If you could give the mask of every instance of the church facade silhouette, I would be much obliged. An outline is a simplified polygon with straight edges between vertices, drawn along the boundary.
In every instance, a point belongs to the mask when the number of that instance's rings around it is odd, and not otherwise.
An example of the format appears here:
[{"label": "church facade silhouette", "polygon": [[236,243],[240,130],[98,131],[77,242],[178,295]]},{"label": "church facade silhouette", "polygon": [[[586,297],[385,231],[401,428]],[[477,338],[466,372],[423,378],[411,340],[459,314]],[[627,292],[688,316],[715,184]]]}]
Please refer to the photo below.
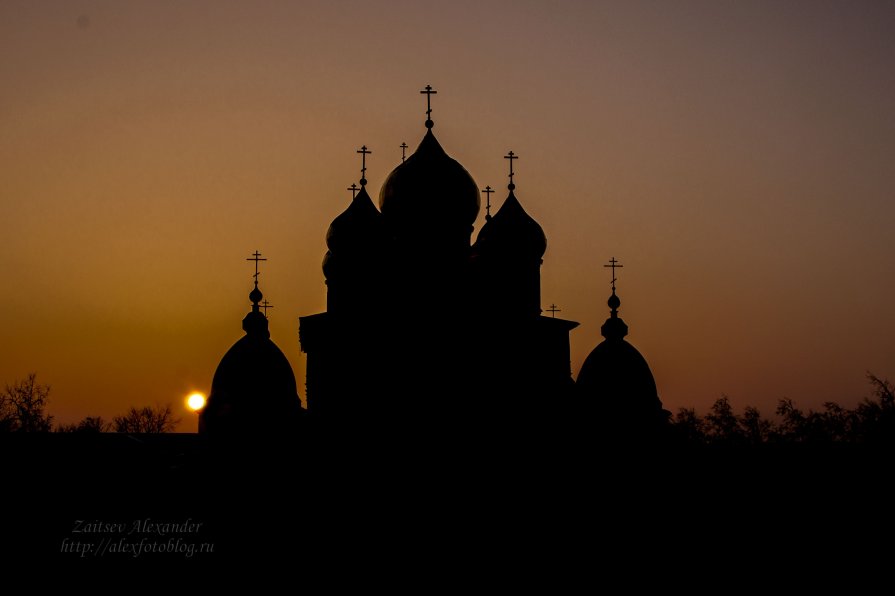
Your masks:
[{"label": "church facade silhouette", "polygon": [[[275,391],[279,421],[312,420],[315,426],[353,429],[374,428],[398,433],[481,429],[526,433],[532,429],[577,420],[581,413],[598,416],[601,409],[645,420],[659,419],[662,411],[650,369],[641,355],[625,341],[615,293],[615,262],[610,319],[602,330],[606,339],[587,359],[577,386],[572,377],[569,334],[579,323],[541,313],[540,269],[548,243],[542,227],[526,212],[516,193],[513,151],[505,156],[509,163],[508,196],[493,217],[490,213],[491,186],[481,191],[471,175],[445,151],[433,133],[431,96],[437,92],[427,85],[426,131],[416,150],[393,168],[380,189],[377,206],[367,191],[366,166],[367,146],[358,150],[362,160],[360,186],[352,184],[352,201],[328,228],[323,266],[327,291],[327,311],[298,318],[300,348],[307,354],[306,417],[295,414],[294,376],[282,366],[266,366],[277,379],[265,391]],[[242,411],[239,402],[266,399],[248,385],[236,382],[249,369],[278,358],[270,348],[265,315],[261,313],[256,269],[253,309],[242,325],[248,334],[233,347],[219,366],[202,420],[203,433],[227,426],[214,420],[226,412]],[[486,220],[473,242],[474,223],[481,208],[480,193],[487,194]],[[638,405],[620,408],[612,405],[620,402]]]}]

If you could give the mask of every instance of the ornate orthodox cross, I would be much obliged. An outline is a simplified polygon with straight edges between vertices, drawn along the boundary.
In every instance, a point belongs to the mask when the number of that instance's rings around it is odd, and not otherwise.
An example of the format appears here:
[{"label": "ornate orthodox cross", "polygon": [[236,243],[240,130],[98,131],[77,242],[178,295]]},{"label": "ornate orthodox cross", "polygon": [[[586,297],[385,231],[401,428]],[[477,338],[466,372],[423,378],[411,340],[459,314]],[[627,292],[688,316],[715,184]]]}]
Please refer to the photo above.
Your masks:
[{"label": "ornate orthodox cross", "polygon": [[427,112],[426,110],[427,117],[426,124],[427,128],[432,128],[433,123],[431,119],[431,95],[436,94],[438,92],[432,89],[431,85],[427,85],[424,90],[420,91],[421,94],[427,94]]},{"label": "ornate orthodox cross", "polygon": [[270,303],[265,298],[261,304],[261,308],[262,308],[264,312],[264,316],[267,317],[267,311],[269,308],[273,309],[273,305],[268,304]]},{"label": "ornate orthodox cross", "polygon": [[406,150],[408,146],[405,141],[400,146],[402,150],[402,164],[405,160],[406,154]]},{"label": "ornate orthodox cross", "polygon": [[624,267],[613,257],[609,260],[609,264],[603,266],[612,269],[612,279],[611,283],[613,292],[615,291],[615,282],[617,281],[615,269]]},{"label": "ornate orthodox cross", "polygon": [[354,183],[352,183],[352,185],[346,189],[352,192],[352,197],[353,199],[356,197],[356,193],[361,189]]},{"label": "ornate orthodox cross", "polygon": [[509,151],[507,155],[503,158],[510,160],[509,176],[510,182],[508,187],[511,191],[515,189],[513,178],[514,175],[513,164],[514,159],[515,161],[519,157],[515,155],[513,151]]},{"label": "ornate orthodox cross", "polygon": [[549,309],[546,310],[551,313],[553,318],[555,318],[555,313],[557,312],[561,312],[561,309],[558,309],[555,304],[551,304]]},{"label": "ornate orthodox cross", "polygon": [[362,170],[361,168],[362,177],[360,181],[361,186],[365,186],[367,182],[365,177],[365,173],[366,169],[365,162],[366,155],[373,153],[369,150],[364,144],[361,149],[355,152],[362,155]]},{"label": "ornate orthodox cross", "polygon": [[254,261],[255,265],[255,272],[253,276],[256,286],[258,282],[259,271],[258,268],[260,261],[266,261],[266,258],[261,258],[261,253],[256,250],[251,257],[246,259],[248,261]]},{"label": "ornate orthodox cross", "polygon": [[486,193],[486,220],[491,220],[490,209],[490,196],[494,191],[490,186],[486,186],[486,188],[480,192]]}]

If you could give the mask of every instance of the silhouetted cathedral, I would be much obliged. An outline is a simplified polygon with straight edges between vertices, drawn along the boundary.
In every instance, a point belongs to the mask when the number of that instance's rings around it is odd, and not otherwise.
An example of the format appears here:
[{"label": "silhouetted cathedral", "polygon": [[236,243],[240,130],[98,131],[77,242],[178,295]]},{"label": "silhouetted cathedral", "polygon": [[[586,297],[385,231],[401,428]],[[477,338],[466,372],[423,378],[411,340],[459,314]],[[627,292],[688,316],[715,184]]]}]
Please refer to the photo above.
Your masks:
[{"label": "silhouetted cathedral", "polygon": [[307,402],[310,413],[325,419],[355,423],[376,420],[380,423],[426,427],[502,419],[509,423],[534,419],[544,400],[570,398],[571,379],[568,332],[578,323],[540,316],[540,269],[547,241],[539,225],[526,213],[515,196],[511,177],[510,193],[502,208],[486,223],[472,246],[473,225],[480,210],[479,188],[469,173],[443,150],[432,130],[431,111],[427,111],[426,133],[415,152],[394,169],[381,187],[378,211],[366,190],[366,178],[348,208],[333,221],[326,238],[328,250],[323,265],[328,290],[327,312],[300,318],[300,345],[308,356]]},{"label": "silhouetted cathedral", "polygon": [[[352,201],[328,228],[323,269],[327,287],[327,311],[299,318],[300,347],[307,355],[307,417],[316,428],[364,430],[388,433],[477,430],[526,433],[583,419],[586,427],[598,433],[627,428],[639,435],[664,420],[652,374],[640,353],[622,339],[628,330],[618,317],[613,258],[612,315],[602,329],[606,340],[587,358],[576,389],[570,366],[569,332],[579,323],[541,314],[540,269],[548,243],[541,227],[525,210],[515,193],[513,161],[518,157],[509,151],[509,192],[500,209],[491,217],[489,185],[487,220],[472,243],[473,226],[480,209],[480,189],[465,168],[446,153],[434,135],[431,114],[431,87],[427,87],[426,133],[416,150],[395,167],[381,187],[377,208],[366,189],[366,145],[358,151],[362,161],[360,187],[352,183]],[[294,377],[283,355],[268,339],[266,317],[258,311],[257,255],[253,309],[243,322],[247,335],[228,352],[216,373],[208,406],[202,417],[203,433],[228,428],[234,413],[243,412],[242,403],[260,393],[271,392],[278,424],[296,422]]]}]

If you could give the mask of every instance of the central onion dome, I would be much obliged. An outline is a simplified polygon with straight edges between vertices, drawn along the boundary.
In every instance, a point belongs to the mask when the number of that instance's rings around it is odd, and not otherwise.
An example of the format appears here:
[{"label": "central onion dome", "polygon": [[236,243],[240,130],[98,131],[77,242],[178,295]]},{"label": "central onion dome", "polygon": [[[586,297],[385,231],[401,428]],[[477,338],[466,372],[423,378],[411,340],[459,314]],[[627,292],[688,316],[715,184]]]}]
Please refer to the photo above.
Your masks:
[{"label": "central onion dome", "polygon": [[379,203],[383,217],[395,228],[399,235],[412,231],[408,225],[420,225],[419,234],[429,233],[433,227],[455,229],[462,226],[471,234],[472,226],[479,212],[480,204],[478,187],[472,177],[460,163],[448,156],[435,137],[430,128],[414,153],[391,172],[382,186]]}]

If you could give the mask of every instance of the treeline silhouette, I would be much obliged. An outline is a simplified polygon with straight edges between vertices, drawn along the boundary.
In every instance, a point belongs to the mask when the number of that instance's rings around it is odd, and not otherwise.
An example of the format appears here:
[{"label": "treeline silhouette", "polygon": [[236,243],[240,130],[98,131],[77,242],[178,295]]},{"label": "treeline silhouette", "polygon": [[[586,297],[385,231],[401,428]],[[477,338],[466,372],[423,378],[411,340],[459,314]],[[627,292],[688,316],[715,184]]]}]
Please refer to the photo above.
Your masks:
[{"label": "treeline silhouette", "polygon": [[[872,395],[850,410],[835,402],[826,402],[821,410],[802,410],[790,399],[780,399],[775,411],[776,419],[765,418],[757,408],[748,406],[738,415],[727,396],[719,397],[705,415],[698,414],[694,408],[681,408],[671,420],[671,435],[679,442],[702,445],[816,444],[844,443],[859,444],[895,444],[895,384],[868,372],[867,378],[872,388]],[[108,421],[99,416],[88,416],[76,423],[53,425],[53,416],[47,413],[51,386],[36,382],[36,373],[30,373],[25,378],[6,385],[0,396],[0,432],[127,433],[169,433],[175,430],[180,421],[175,415],[170,404],[129,408],[127,412]]]},{"label": "treeline silhouette", "polygon": [[701,416],[692,408],[681,408],[672,420],[673,433],[681,440],[687,443],[725,445],[794,444],[817,445],[835,443],[864,444],[895,444],[895,384],[867,372],[867,378],[873,388],[873,396],[865,399],[853,409],[846,408],[835,402],[825,402],[822,410],[802,410],[790,399],[780,399],[776,409],[777,420],[764,418],[756,407],[746,407],[741,415],[736,414],[727,396],[723,396],[714,403],[706,415]]},{"label": "treeline silhouette", "polygon": [[51,386],[38,383],[36,373],[30,373],[25,378],[6,385],[0,396],[0,432],[60,432],[99,433],[108,432],[131,433],[165,433],[174,431],[181,419],[176,418],[170,404],[150,406],[140,408],[132,407],[123,415],[115,416],[110,423],[99,416],[88,416],[77,423],[61,424],[53,428],[53,416],[47,413]]}]

